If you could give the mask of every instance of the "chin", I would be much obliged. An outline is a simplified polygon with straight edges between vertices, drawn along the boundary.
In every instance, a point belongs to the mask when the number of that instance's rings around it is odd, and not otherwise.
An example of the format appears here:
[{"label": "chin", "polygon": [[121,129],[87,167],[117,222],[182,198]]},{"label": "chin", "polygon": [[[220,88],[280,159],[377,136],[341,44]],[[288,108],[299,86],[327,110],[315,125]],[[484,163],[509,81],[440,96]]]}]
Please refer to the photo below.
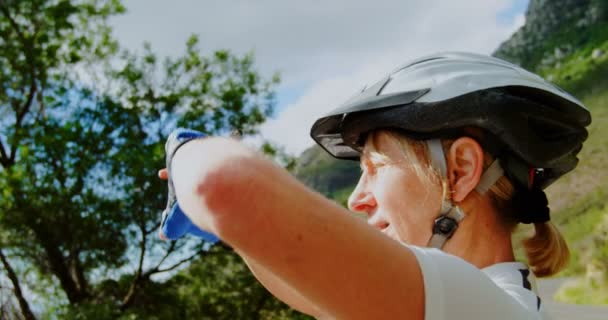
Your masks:
[{"label": "chin", "polygon": [[381,231],[381,232],[390,238],[400,242],[404,242],[407,243],[407,242],[402,240],[394,230],[393,230],[390,226]]}]

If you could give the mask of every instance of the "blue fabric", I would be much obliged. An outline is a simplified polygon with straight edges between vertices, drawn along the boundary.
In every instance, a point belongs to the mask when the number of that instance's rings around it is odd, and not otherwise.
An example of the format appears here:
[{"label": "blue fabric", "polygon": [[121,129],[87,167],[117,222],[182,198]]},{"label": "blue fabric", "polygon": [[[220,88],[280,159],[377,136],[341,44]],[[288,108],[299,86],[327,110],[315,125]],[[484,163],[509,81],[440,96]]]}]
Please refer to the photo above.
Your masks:
[{"label": "blue fabric", "polygon": [[[193,235],[201,238],[208,242],[215,243],[220,240],[217,236],[209,232],[200,229],[186,216],[179,206],[175,194],[170,172],[169,171],[168,187],[169,185],[167,207],[163,213],[161,219],[161,232],[167,239],[176,240],[187,234]],[[192,140],[205,137],[203,133],[193,130],[182,128],[177,128],[168,137],[165,147],[167,169],[170,171],[172,158],[179,147]]]},{"label": "blue fabric", "polygon": [[166,238],[172,240],[176,240],[187,234],[193,235],[201,238],[209,242],[215,243],[219,241],[219,238],[213,234],[202,230],[192,223],[190,219],[186,216],[176,202],[172,207],[164,223],[161,227],[161,231]]}]

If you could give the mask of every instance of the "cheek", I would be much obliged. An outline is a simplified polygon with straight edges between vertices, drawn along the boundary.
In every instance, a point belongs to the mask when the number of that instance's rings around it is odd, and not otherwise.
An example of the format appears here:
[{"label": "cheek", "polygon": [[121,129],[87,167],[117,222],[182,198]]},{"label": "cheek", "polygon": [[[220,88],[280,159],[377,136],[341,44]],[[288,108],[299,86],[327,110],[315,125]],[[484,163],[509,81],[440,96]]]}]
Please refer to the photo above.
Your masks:
[{"label": "cheek", "polygon": [[432,233],[432,228],[433,222],[439,212],[441,200],[441,190],[437,191],[437,187],[429,183],[425,183],[419,178],[413,174],[402,176],[398,184],[393,184],[395,193],[388,200],[391,207],[389,211],[391,223],[395,229],[394,231],[402,241],[416,245],[425,246]]}]

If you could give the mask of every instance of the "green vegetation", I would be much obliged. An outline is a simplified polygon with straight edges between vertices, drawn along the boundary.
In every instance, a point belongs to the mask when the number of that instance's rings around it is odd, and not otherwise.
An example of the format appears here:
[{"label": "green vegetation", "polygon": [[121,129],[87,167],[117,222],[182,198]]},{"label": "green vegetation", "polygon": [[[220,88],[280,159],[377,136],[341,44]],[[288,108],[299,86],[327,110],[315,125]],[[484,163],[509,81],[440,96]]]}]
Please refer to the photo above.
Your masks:
[{"label": "green vegetation", "polygon": [[[556,83],[569,92],[577,93],[577,95],[585,95],[592,94],[591,88],[601,89],[608,85],[608,80],[605,76],[608,71],[608,39],[608,23],[601,26],[605,30],[601,33],[596,34],[592,41],[566,58],[558,62],[551,66],[541,66],[537,71],[544,77]],[[603,54],[593,59],[592,53],[597,50]],[[603,41],[598,39],[601,35]]]},{"label": "green vegetation", "polygon": [[[601,62],[595,62],[589,68],[590,60],[578,58],[583,55],[576,54],[566,60],[572,77],[559,84],[567,88],[575,95],[579,97],[591,111],[593,121],[589,128],[589,137],[579,155],[579,167],[547,189],[552,209],[553,222],[560,228],[571,249],[571,261],[567,268],[557,276],[577,276],[581,278],[564,286],[556,295],[556,299],[571,303],[604,304],[608,303],[608,282],[589,279],[595,277],[608,279],[608,192],[608,172],[606,165],[608,161],[608,92],[608,54],[605,53]],[[518,244],[521,239],[532,232],[530,226],[522,226],[514,236],[517,258],[525,259],[522,248]],[[554,69],[545,69],[546,74],[566,74]]]},{"label": "green vegetation", "polygon": [[[132,307],[122,311],[114,309],[110,301],[87,302],[77,307],[65,306],[50,310],[43,318],[58,316],[62,319],[151,319],[155,320],[174,319],[203,319],[207,320],[258,319],[263,320],[312,319],[291,309],[273,297],[254,277],[238,255],[228,247],[216,245],[200,255],[190,266],[163,282],[148,281],[142,285],[142,289],[136,296]],[[126,275],[118,280],[108,279],[100,283],[96,289],[101,293],[99,299],[111,297],[115,291],[127,290],[132,280],[132,276]]]},{"label": "green vegetation", "polygon": [[298,179],[310,187],[339,202],[345,204],[349,193],[358,180],[360,174],[359,163],[355,161],[349,161],[337,160],[328,154],[318,146],[313,146],[304,152],[298,160],[298,164],[295,169],[295,174]]},{"label": "green vegetation", "polygon": [[[591,110],[593,121],[589,129],[589,136],[580,155],[579,168],[549,189],[550,198],[559,206],[553,216],[556,223],[562,230],[572,249],[572,262],[563,275],[582,275],[585,271],[585,267],[594,251],[604,250],[596,245],[592,240],[604,218],[608,213],[608,170],[606,170],[606,164],[608,160],[608,141],[604,138],[608,137],[608,85],[604,76],[594,71],[590,71],[578,81],[590,84],[584,90],[588,94],[581,99]],[[608,58],[604,63],[598,67],[605,68],[608,64]],[[608,242],[604,242],[603,247],[608,246]]]},{"label": "green vegetation", "polygon": [[586,281],[581,279],[577,279],[567,283],[556,293],[555,299],[559,301],[578,304],[603,305],[608,304],[608,286],[591,284]]},{"label": "green vegetation", "polygon": [[347,206],[348,199],[351,193],[353,192],[354,188],[353,186],[349,186],[335,191],[330,195],[330,198],[335,200],[338,203],[344,207],[348,207]]},{"label": "green vegetation", "polygon": [[[572,54],[568,54],[567,60],[583,58],[590,58],[593,50],[597,48],[601,48],[608,37],[608,23],[602,23],[582,28],[573,27],[574,21],[564,22],[560,28],[552,33],[551,36],[543,41],[543,45],[533,52],[529,60],[526,61],[525,67],[533,69],[541,74],[545,67],[543,59],[549,54],[554,53],[556,49],[564,48],[564,50],[572,50]],[[564,73],[564,80],[577,81],[573,78],[568,80],[568,73]],[[562,62],[557,60],[555,63]],[[561,66],[559,69],[564,70]],[[561,65],[564,66],[563,62]]]},{"label": "green vegetation", "polygon": [[[161,241],[157,236],[159,216],[166,203],[166,183],[158,180],[157,171],[164,166],[164,143],[168,134],[177,126],[192,128],[213,135],[226,135],[235,129],[246,135],[254,134],[274,109],[274,89],[279,77],[264,78],[257,72],[252,54],[237,56],[223,49],[204,56],[197,37],[191,36],[180,56],[160,59],[147,44],[140,55],[123,49],[112,39],[108,19],[125,11],[119,0],[32,0],[28,1],[0,1],[0,168],[0,319],[68,318],[75,319],[200,318],[204,319],[283,318],[295,312],[276,300],[254,281],[241,260],[231,251],[188,237],[175,241]],[[278,148],[266,143],[263,149],[289,167],[291,160]]]}]

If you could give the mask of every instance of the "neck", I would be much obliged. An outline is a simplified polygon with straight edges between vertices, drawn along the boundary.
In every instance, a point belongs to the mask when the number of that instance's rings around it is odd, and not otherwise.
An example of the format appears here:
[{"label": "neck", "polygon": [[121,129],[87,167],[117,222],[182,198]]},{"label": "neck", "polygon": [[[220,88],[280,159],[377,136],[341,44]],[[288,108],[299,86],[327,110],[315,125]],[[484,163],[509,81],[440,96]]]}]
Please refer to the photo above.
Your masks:
[{"label": "neck", "polygon": [[478,198],[474,206],[465,209],[465,202],[461,204],[466,213],[465,217],[461,222],[458,228],[451,239],[447,241],[443,249],[446,252],[460,257],[479,268],[484,268],[497,263],[515,261],[514,257],[510,231],[502,226],[498,218],[498,214],[490,204],[488,199],[484,197],[483,199]]}]

